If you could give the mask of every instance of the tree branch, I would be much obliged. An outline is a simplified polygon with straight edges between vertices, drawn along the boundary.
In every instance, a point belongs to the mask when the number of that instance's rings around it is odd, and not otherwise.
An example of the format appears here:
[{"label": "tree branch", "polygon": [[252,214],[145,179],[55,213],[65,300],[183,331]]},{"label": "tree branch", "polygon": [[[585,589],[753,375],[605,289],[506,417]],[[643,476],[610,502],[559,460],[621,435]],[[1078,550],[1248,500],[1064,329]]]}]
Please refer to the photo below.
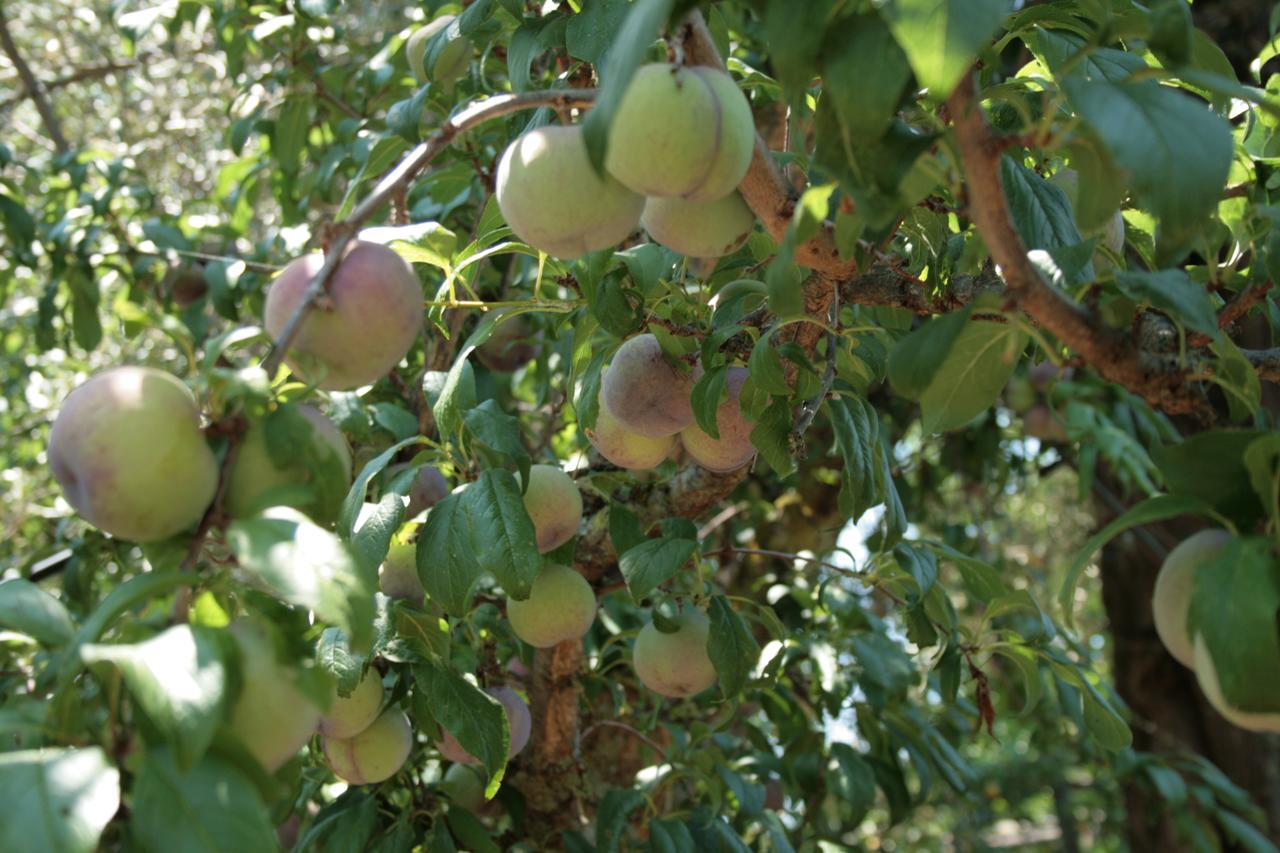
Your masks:
[{"label": "tree branch", "polygon": [[[77,83],[105,77],[120,71],[128,70],[148,62],[155,55],[150,55],[123,62],[115,62],[80,68],[67,75],[52,80],[42,85],[46,94]],[[33,91],[24,84],[23,89],[15,95],[0,101],[0,110],[10,108],[33,96]]]},{"label": "tree branch", "polygon": [[70,148],[48,98],[39,81],[25,61],[11,35],[8,19],[5,14],[3,4],[0,4],[0,47],[11,61],[30,96],[33,100],[47,132],[59,154],[66,154]]}]

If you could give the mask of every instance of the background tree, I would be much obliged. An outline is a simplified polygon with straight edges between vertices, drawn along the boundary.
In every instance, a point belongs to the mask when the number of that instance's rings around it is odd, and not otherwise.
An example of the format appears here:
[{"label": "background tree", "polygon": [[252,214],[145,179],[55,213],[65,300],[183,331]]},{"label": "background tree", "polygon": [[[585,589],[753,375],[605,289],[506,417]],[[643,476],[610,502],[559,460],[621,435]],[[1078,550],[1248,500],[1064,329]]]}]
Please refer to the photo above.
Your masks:
[{"label": "background tree", "polygon": [[[1268,729],[1280,708],[1275,435],[1271,417],[1276,231],[1277,11],[1236,3],[941,0],[778,2],[345,3],[324,0],[255,4],[186,1],[155,6],[9,3],[0,15],[5,135],[0,151],[3,484],[0,788],[14,805],[0,825],[4,849],[771,849],[990,847],[1272,849],[1280,822],[1274,743],[1221,717]],[[1164,652],[1153,629],[1150,591],[1167,552],[1206,523],[1232,531],[1224,550],[1193,567],[1186,639],[1202,646],[1192,672]],[[203,437],[180,428],[188,410],[203,415]]]}]

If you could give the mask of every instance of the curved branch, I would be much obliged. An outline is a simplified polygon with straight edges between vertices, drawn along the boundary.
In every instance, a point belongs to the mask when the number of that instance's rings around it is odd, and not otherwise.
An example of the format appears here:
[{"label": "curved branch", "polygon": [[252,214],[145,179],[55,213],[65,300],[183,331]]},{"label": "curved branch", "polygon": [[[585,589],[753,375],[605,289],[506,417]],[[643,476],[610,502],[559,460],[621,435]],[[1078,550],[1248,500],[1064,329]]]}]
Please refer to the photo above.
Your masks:
[{"label": "curved branch", "polygon": [[59,122],[44,89],[21,54],[11,35],[9,21],[4,12],[3,4],[0,4],[0,46],[13,64],[25,88],[33,100],[37,110],[58,154],[66,154],[71,147],[63,133]]}]

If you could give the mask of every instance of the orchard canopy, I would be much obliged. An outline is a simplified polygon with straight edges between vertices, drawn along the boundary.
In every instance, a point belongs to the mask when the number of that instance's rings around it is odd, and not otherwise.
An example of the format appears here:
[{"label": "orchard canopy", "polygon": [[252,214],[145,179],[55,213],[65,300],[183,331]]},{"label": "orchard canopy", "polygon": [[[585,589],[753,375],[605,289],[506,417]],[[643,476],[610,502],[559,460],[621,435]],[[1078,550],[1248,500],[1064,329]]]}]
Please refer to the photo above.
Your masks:
[{"label": "orchard canopy", "polygon": [[1280,5],[1254,0],[141,0],[2,0],[0,26],[0,851],[407,851],[1276,850],[1280,832],[1280,482]]}]

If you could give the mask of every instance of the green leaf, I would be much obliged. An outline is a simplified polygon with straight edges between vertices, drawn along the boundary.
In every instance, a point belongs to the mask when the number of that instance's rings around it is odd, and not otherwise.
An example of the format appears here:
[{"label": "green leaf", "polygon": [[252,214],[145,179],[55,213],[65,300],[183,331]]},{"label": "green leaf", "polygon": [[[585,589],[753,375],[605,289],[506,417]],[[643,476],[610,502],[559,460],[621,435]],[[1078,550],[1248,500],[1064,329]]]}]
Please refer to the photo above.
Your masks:
[{"label": "green leaf", "polygon": [[1058,602],[1067,625],[1074,625],[1074,606],[1075,588],[1084,569],[1095,553],[1117,535],[1133,527],[1174,518],[1183,515],[1205,515],[1211,510],[1204,501],[1195,496],[1167,495],[1157,495],[1134,506],[1089,539],[1077,554],[1068,569],[1058,596]]},{"label": "green leaf", "polygon": [[1081,679],[1084,688],[1083,697],[1083,713],[1085,724],[1092,736],[1105,748],[1112,751],[1126,750],[1132,743],[1132,733],[1125,721],[1091,682],[1081,673]]},{"label": "green leaf", "polygon": [[288,172],[297,171],[302,151],[305,146],[311,122],[314,99],[301,96],[294,96],[286,99],[280,114],[275,123],[272,133],[272,150],[282,169]]},{"label": "green leaf", "polygon": [[876,448],[878,429],[876,412],[864,398],[830,398],[825,404],[834,435],[836,447],[844,463],[841,469],[841,487],[838,496],[838,505],[842,514],[855,519],[882,500],[876,490],[875,472],[880,460]]},{"label": "green leaf", "polygon": [[468,505],[462,494],[451,494],[432,507],[420,534],[416,549],[416,560],[419,577],[430,598],[441,606],[450,615],[461,618],[470,608],[471,591],[481,574],[481,566],[473,545],[472,528]]},{"label": "green leaf", "polygon": [[464,417],[466,427],[476,439],[489,448],[514,458],[527,457],[528,453],[521,439],[519,421],[514,417],[504,412],[497,401],[490,399],[467,411]]},{"label": "green leaf", "polygon": [[428,663],[413,667],[415,681],[427,697],[431,714],[447,732],[454,736],[463,749],[478,759],[490,776],[486,796],[493,796],[504,775],[509,747],[509,734],[506,714],[501,703],[453,670],[436,664]]},{"label": "green leaf", "polygon": [[[827,28],[813,27],[811,15],[796,15],[792,0],[782,0],[771,5],[770,12],[776,7],[781,15],[812,37],[825,38],[822,50],[823,98],[831,98],[838,119],[850,136],[882,137],[888,129],[911,80],[911,68],[906,54],[894,40],[883,18],[875,14],[857,15]],[[771,50],[775,50],[776,42],[770,41]]]},{"label": "green leaf", "polygon": [[1083,239],[1078,230],[1069,198],[1064,191],[1008,156],[1001,157],[1001,179],[1012,220],[1027,249],[1055,249],[1079,244]]},{"label": "green leaf", "polygon": [[472,527],[472,536],[482,569],[491,573],[510,596],[519,600],[527,598],[533,581],[541,568],[542,560],[537,548],[534,525],[525,507],[519,483],[509,471],[492,469],[483,472],[476,481],[467,486],[462,495]]},{"label": "green leaf", "polygon": [[319,668],[334,678],[339,696],[349,696],[359,683],[364,673],[365,656],[354,653],[345,634],[338,628],[330,627],[325,629],[317,643],[316,652],[316,661]]},{"label": "green leaf", "polygon": [[1280,633],[1277,629],[1277,619],[1280,614],[1280,577],[1271,543],[1263,538],[1232,538],[1213,558],[1195,567],[1187,627],[1188,635],[1203,640],[1212,659],[1221,693],[1231,706],[1246,712],[1280,712],[1280,681],[1258,675],[1280,671]]},{"label": "green leaf", "polygon": [[943,366],[953,346],[965,328],[972,310],[970,305],[961,310],[933,318],[897,342],[889,354],[888,369],[888,379],[896,392],[911,399],[919,399],[928,389]]},{"label": "green leaf", "polygon": [[1251,443],[1266,433],[1260,430],[1236,430],[1220,429],[1202,432],[1175,444],[1157,447],[1151,450],[1152,459],[1158,467],[1170,492],[1200,501],[1234,521],[1243,530],[1264,514],[1264,508],[1251,487],[1248,470],[1243,456]]},{"label": "green leaf", "polygon": [[1004,0],[894,0],[881,9],[898,43],[906,54],[921,86],[929,88],[931,100],[940,101],[948,97],[979,53],[987,46],[1009,9],[1009,3]]},{"label": "green leaf", "polygon": [[922,410],[922,427],[927,433],[940,432],[962,427],[993,405],[1012,374],[1026,345],[1027,335],[1013,322],[998,323],[985,320],[969,320],[960,331],[926,389],[919,397]]},{"label": "green leaf", "polygon": [[691,403],[696,423],[701,430],[714,439],[720,439],[717,422],[717,412],[722,399],[727,377],[727,366],[721,365],[707,370],[694,384],[691,394]]},{"label": "green leaf", "polygon": [[0,627],[29,635],[44,645],[56,647],[67,644],[75,636],[75,626],[68,611],[59,599],[46,592],[30,581],[20,578],[14,578],[0,583]]},{"label": "green leaf", "polygon": [[187,772],[182,771],[169,753],[162,749],[148,751],[143,758],[132,787],[130,831],[142,849],[170,853],[211,853],[224,850],[265,851],[278,849],[275,830],[265,805],[253,782],[231,763],[213,754],[208,755]]},{"label": "green leaf", "polygon": [[760,650],[745,621],[732,607],[728,599],[720,595],[711,596],[708,613],[710,623],[707,644],[707,652],[717,673],[720,686],[726,699],[731,698],[739,694],[747,684],[758,662]]},{"label": "green leaf", "polygon": [[[463,413],[476,405],[474,371],[467,357],[484,340],[474,340],[481,327],[477,327],[456,357],[456,361],[438,386],[434,384],[435,378],[430,372],[423,377],[428,397],[432,402],[433,413],[442,438],[459,434],[463,423]],[[487,332],[492,333],[492,325]]]},{"label": "green leaf", "polygon": [[15,851],[57,851],[61,853],[91,853],[98,848],[100,836],[120,806],[120,774],[108,761],[103,749],[96,747],[73,749],[49,748],[0,754],[0,798],[9,816],[0,823],[0,849]]},{"label": "green leaf", "polygon": [[369,483],[390,463],[399,450],[411,444],[421,442],[423,438],[416,436],[396,443],[382,452],[366,463],[348,491],[343,503],[337,523],[337,529],[340,534],[349,539],[355,532],[355,526],[362,510]]},{"label": "green leaf", "polygon": [[316,525],[298,511],[285,507],[274,507],[257,516],[233,522],[227,530],[227,540],[241,567],[254,575],[282,600],[312,609],[320,619],[343,629],[356,649],[368,649],[372,638],[374,579],[371,572],[364,570],[349,547],[333,534]]},{"label": "green leaf", "polygon": [[696,540],[682,538],[664,537],[655,539],[647,539],[624,552],[619,560],[619,566],[633,599],[638,602],[684,567],[697,548]]},{"label": "green leaf", "polygon": [[775,395],[789,396],[793,390],[786,379],[781,357],[771,341],[771,335],[767,334],[756,341],[748,361],[748,368],[752,382],[758,390]]},{"label": "green leaf", "polygon": [[875,802],[876,794],[875,774],[871,766],[849,744],[837,743],[831,746],[831,755],[836,761],[836,773],[831,777],[832,791],[850,811],[850,815],[841,815],[851,826],[860,823]]},{"label": "green leaf", "polygon": [[613,502],[609,507],[609,515],[608,519],[610,539],[617,554],[623,554],[646,539],[637,516],[623,504]]},{"label": "green leaf", "polygon": [[759,417],[750,434],[751,443],[779,477],[787,477],[796,470],[796,463],[791,454],[790,440],[793,426],[790,406],[787,399],[780,397],[770,404]]},{"label": "green leaf", "polygon": [[1014,663],[1021,674],[1025,697],[1019,715],[1023,717],[1036,707],[1042,694],[1043,685],[1035,652],[1025,646],[1016,646],[1000,643],[992,646],[991,651],[1007,658]]},{"label": "green leaf", "polygon": [[1280,433],[1271,432],[1253,441],[1247,446],[1243,455],[1243,460],[1248,472],[1250,483],[1269,515],[1273,524],[1280,527]]},{"label": "green leaf", "polygon": [[922,599],[930,590],[937,581],[938,569],[936,557],[932,552],[908,543],[902,543],[895,546],[892,552],[896,563],[914,579],[918,588],[916,600]]},{"label": "green leaf", "polygon": [[652,853],[695,853],[698,849],[689,828],[683,823],[673,819],[660,820],[654,817],[648,824],[649,832],[649,841]]},{"label": "green leaf", "polygon": [[1261,383],[1257,371],[1235,342],[1226,335],[1219,334],[1211,345],[1212,351],[1219,357],[1214,365],[1216,373],[1215,382],[1226,394],[1231,420],[1244,421],[1256,414],[1261,406]]},{"label": "green leaf", "polygon": [[1214,338],[1220,335],[1213,303],[1206,288],[1192,280],[1182,269],[1167,269],[1154,272],[1117,270],[1115,274],[1115,283],[1124,294],[1136,302],[1148,304],[1164,312],[1176,321],[1189,328]]},{"label": "green leaf", "polygon": [[629,10],[628,0],[598,0],[583,5],[581,11],[569,18],[565,31],[564,44],[569,55],[593,64],[598,64],[612,44]]},{"label": "green leaf", "polygon": [[189,768],[204,755],[225,712],[229,693],[228,680],[229,637],[223,629],[194,625],[176,625],[144,642],[118,645],[85,645],[79,653],[86,663],[108,663],[118,668],[134,701],[173,750],[177,763],[184,768]]},{"label": "green leaf", "polygon": [[620,789],[614,788],[607,791],[601,799],[596,818],[596,849],[604,853],[616,853],[619,849],[627,828],[628,819],[632,812],[644,805],[645,797],[641,791],[633,789]]}]

